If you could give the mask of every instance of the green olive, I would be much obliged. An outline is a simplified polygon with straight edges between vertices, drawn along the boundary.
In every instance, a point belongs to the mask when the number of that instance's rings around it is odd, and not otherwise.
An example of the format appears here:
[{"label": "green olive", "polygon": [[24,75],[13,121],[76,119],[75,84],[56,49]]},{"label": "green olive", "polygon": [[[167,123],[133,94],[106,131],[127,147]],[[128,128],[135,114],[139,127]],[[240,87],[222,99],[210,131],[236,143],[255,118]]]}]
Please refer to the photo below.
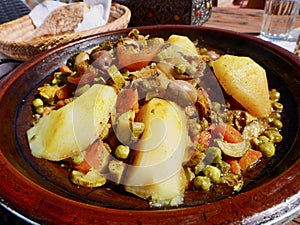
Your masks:
[{"label": "green olive", "polygon": [[195,178],[193,182],[195,187],[195,188],[199,189],[208,190],[210,188],[211,184],[211,182],[209,178],[204,176],[199,176],[195,177]]},{"label": "green olive", "polygon": [[275,147],[273,143],[271,142],[262,142],[264,143],[260,143],[258,146],[258,149],[261,151],[264,156],[268,157],[272,157],[275,153]]}]

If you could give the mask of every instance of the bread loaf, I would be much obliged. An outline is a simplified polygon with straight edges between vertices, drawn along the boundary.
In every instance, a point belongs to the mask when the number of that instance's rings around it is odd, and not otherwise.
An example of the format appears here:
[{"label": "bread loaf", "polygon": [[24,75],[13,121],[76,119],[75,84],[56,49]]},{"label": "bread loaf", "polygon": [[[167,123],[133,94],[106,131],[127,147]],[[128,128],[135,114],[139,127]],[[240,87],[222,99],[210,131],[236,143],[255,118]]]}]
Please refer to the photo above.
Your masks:
[{"label": "bread loaf", "polygon": [[40,26],[36,28],[35,32],[33,34],[33,38],[36,37],[48,35],[54,35],[67,33],[72,32],[74,32],[80,22],[83,20],[85,12],[88,11],[88,6],[83,2],[79,2],[81,3],[72,3],[58,8],[52,11],[46,18]]}]

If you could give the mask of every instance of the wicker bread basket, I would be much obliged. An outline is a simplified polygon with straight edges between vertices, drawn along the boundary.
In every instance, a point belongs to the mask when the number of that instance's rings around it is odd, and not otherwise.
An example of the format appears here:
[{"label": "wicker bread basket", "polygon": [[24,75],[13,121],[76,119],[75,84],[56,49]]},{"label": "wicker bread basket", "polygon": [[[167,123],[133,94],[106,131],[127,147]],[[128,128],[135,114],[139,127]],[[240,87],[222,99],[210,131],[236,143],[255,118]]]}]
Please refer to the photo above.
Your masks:
[{"label": "wicker bread basket", "polygon": [[22,17],[12,21],[0,25],[0,52],[14,59],[21,60],[27,60],[40,53],[61,44],[83,37],[94,34],[108,31],[113,30],[122,29],[127,27],[130,20],[131,15],[131,11],[125,6],[121,5],[117,3],[112,3],[110,13],[109,19],[106,25],[98,27],[88,30],[80,32],[67,33],[59,35],[50,35],[33,38],[30,38],[35,30],[35,28],[28,14]]}]

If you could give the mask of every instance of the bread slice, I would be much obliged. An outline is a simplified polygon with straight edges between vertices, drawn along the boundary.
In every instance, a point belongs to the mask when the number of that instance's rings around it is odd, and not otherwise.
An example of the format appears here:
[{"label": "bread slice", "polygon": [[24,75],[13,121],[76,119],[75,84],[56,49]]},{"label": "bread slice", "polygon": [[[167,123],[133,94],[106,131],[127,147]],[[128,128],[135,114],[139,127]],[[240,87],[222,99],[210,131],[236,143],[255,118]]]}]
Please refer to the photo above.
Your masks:
[{"label": "bread slice", "polygon": [[49,35],[54,35],[67,33],[74,32],[78,25],[82,21],[84,17],[84,13],[89,10],[87,5],[83,2],[78,2],[76,3],[72,3],[58,8],[52,11],[46,18],[41,25],[37,28],[33,34],[33,38],[35,37]]}]

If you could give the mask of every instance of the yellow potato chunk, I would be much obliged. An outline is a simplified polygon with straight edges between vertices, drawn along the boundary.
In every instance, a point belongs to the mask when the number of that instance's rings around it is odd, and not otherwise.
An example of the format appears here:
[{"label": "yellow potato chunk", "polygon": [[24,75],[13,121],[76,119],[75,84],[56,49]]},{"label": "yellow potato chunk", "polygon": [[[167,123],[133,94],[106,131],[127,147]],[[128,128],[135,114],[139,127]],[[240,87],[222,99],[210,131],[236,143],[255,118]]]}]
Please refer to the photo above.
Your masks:
[{"label": "yellow potato chunk", "polygon": [[61,108],[60,109],[51,111],[50,114],[40,119],[38,123],[27,131],[27,136],[32,155],[39,158],[43,158],[48,160],[57,161],[78,155],[97,139],[107,124],[116,101],[117,95],[113,87],[97,84],[95,84],[83,94],[72,102]]},{"label": "yellow potato chunk", "polygon": [[154,98],[145,105],[142,108],[137,119],[145,124],[145,129],[141,139],[134,147],[133,166],[128,168],[125,180],[125,190],[138,196],[145,199],[149,199],[154,204],[170,205],[174,204],[176,205],[181,203],[186,183],[184,172],[182,172],[182,163],[184,159],[185,149],[189,140],[185,115],[180,107],[174,103],[158,98]]},{"label": "yellow potato chunk", "polygon": [[167,42],[168,42],[175,45],[180,49],[185,52],[184,53],[188,55],[192,54],[193,55],[197,55],[197,49],[195,45],[189,38],[185,36],[176,35],[172,35],[168,38]]},{"label": "yellow potato chunk", "polygon": [[259,65],[250,58],[230,55],[223,55],[213,63],[213,69],[215,74],[225,91],[241,104],[249,113],[255,116],[260,117],[264,117],[268,116],[271,112],[271,106],[269,98],[269,92],[267,79],[265,70]]}]

